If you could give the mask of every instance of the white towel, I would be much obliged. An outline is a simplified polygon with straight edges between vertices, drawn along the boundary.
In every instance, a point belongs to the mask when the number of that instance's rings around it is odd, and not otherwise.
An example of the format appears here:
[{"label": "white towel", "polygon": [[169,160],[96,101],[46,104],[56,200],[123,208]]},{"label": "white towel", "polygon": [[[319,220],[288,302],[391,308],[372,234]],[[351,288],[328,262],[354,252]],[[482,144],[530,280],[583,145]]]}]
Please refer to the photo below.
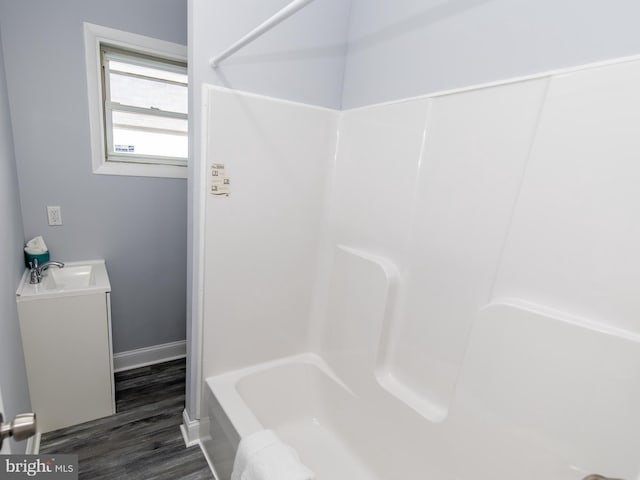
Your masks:
[{"label": "white towel", "polygon": [[297,454],[292,448],[281,442],[272,430],[264,430],[249,435],[241,440],[236,455],[231,480],[312,480],[316,478],[314,473],[301,463]]}]

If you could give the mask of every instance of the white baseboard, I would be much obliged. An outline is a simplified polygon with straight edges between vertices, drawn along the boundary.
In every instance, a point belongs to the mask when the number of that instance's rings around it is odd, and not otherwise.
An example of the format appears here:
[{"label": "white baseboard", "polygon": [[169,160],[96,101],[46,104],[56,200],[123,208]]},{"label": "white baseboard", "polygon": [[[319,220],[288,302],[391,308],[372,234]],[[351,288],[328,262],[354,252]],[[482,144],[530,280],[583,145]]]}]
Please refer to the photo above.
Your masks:
[{"label": "white baseboard", "polygon": [[184,409],[182,415],[183,419],[183,423],[180,428],[185,444],[186,448],[196,445],[200,443],[200,420],[191,420],[188,415],[186,409]]},{"label": "white baseboard", "polygon": [[113,354],[114,371],[118,372],[155,364],[186,357],[186,340],[168,343]]},{"label": "white baseboard", "polygon": [[183,411],[183,423],[180,428],[186,448],[198,445],[206,460],[215,480],[219,480],[219,477],[206,449],[202,442],[211,436],[207,437],[209,430],[209,419],[205,418],[198,420],[191,420],[185,408]]}]

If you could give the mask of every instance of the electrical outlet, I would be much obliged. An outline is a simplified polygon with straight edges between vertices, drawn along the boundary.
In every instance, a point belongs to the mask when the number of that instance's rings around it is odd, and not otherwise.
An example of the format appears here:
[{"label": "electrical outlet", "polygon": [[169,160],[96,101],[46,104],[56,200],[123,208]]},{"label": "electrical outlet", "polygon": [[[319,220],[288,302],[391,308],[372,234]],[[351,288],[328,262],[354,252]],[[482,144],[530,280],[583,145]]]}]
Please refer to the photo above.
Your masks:
[{"label": "electrical outlet", "polygon": [[51,226],[62,225],[61,206],[47,206],[48,224]]}]

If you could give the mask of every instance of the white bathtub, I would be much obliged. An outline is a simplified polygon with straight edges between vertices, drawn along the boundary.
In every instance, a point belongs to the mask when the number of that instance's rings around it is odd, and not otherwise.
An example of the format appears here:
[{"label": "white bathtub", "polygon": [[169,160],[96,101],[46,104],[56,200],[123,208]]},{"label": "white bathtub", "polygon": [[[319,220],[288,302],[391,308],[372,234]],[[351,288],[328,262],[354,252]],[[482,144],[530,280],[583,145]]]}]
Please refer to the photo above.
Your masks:
[{"label": "white bathtub", "polygon": [[371,480],[381,479],[367,461],[359,433],[354,439],[349,424],[340,420],[347,416],[355,419],[361,406],[357,397],[343,384],[320,358],[312,354],[303,354],[235,371],[208,379],[210,418],[214,440],[207,442],[208,452],[216,468],[217,474],[221,480],[228,478],[234,452],[241,437],[265,428],[274,430],[284,442],[294,447],[305,464],[315,472],[320,479],[332,479]]}]

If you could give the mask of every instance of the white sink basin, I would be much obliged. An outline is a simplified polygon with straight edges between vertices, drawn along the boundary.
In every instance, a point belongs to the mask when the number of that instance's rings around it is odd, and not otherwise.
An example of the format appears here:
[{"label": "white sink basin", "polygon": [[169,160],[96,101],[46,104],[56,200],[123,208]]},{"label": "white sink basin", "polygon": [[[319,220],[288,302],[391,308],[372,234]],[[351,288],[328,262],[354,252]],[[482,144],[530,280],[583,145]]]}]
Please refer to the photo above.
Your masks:
[{"label": "white sink basin", "polygon": [[44,270],[41,284],[30,284],[29,268],[25,272],[17,292],[18,301],[34,298],[87,294],[99,291],[110,292],[110,284],[104,260],[76,262],[67,262],[63,268],[52,266]]},{"label": "white sink basin", "polygon": [[66,264],[64,268],[51,267],[45,270],[43,281],[44,288],[49,290],[56,289],[63,289],[86,288],[95,285],[95,280],[94,265],[89,264],[87,265],[70,266]]}]

